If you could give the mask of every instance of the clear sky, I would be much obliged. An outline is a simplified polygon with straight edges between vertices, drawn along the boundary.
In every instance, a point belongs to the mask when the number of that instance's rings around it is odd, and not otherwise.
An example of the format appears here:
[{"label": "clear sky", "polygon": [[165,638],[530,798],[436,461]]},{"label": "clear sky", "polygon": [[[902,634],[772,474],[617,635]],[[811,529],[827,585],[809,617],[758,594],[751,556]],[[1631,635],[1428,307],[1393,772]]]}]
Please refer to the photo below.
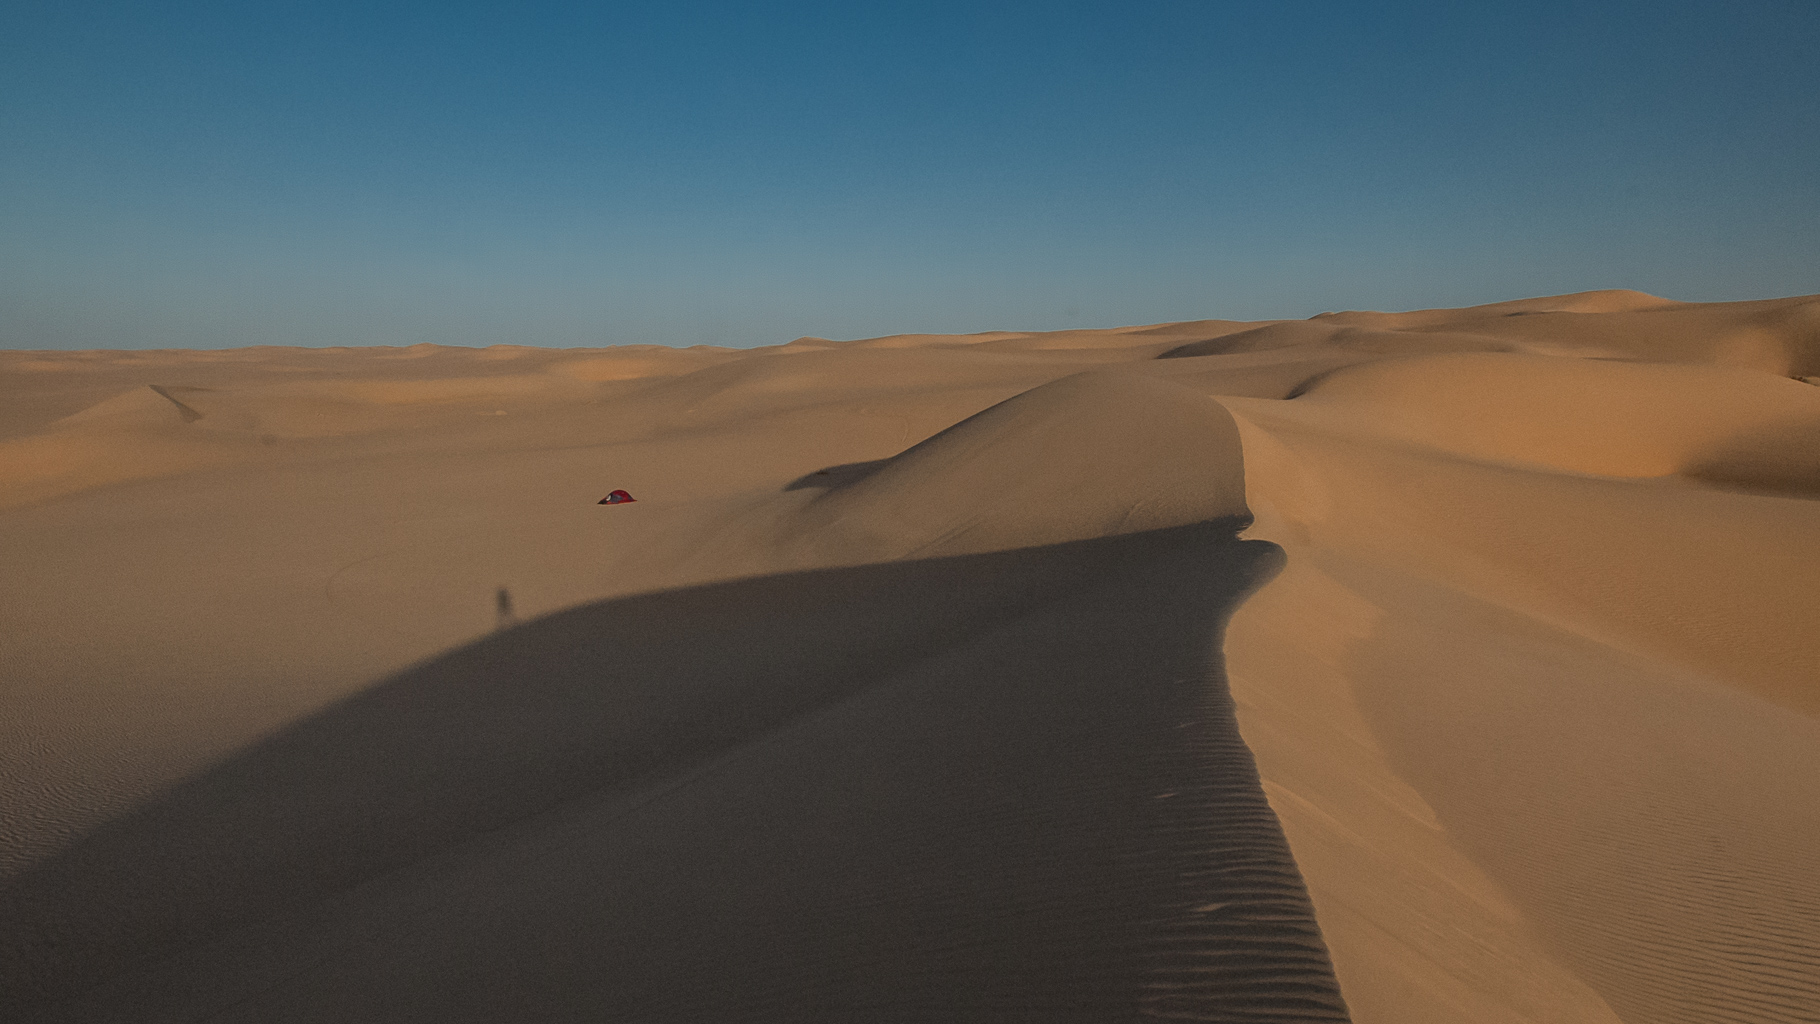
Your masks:
[{"label": "clear sky", "polygon": [[213,347],[249,344],[772,344],[798,337],[1104,326],[1197,318],[1301,318],[1328,309],[1449,306],[1615,286],[1699,301],[1820,293],[1820,1],[1442,2],[793,3],[119,2],[0,2],[0,347]]}]

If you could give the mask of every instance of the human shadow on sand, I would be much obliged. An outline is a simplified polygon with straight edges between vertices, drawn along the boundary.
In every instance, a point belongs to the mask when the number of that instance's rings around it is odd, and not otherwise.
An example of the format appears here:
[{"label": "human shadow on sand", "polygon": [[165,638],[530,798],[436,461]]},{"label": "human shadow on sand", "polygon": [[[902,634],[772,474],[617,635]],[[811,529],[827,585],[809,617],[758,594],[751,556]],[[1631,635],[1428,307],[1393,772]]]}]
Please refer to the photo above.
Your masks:
[{"label": "human shadow on sand", "polygon": [[1206,1019],[1345,1020],[1345,1010],[1299,874],[1236,726],[1219,654],[1226,617],[1283,563],[1276,545],[1236,539],[1225,522],[1015,551],[758,578],[599,602],[522,624],[423,663],[272,736],[81,840],[0,892],[0,1016],[10,1021],[934,1021]]}]

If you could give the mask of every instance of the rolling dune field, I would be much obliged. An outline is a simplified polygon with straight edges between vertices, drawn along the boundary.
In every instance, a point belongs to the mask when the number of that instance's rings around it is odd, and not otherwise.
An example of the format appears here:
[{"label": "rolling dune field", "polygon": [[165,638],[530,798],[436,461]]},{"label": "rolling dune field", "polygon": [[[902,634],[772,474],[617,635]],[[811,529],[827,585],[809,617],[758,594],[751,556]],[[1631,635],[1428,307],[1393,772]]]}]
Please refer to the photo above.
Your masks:
[{"label": "rolling dune field", "polygon": [[8,1021],[1292,1021],[1690,1024],[1820,1022],[1820,297],[1699,305],[1610,290],[1459,309],[1052,332],[797,341],[764,349],[453,347],[0,353],[0,1019]]}]

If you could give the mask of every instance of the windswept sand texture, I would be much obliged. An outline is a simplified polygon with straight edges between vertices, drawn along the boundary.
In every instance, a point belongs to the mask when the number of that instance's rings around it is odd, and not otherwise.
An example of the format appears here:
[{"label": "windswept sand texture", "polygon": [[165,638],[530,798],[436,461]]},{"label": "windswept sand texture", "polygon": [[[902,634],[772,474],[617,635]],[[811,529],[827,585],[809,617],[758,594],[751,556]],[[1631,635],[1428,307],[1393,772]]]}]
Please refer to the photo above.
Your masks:
[{"label": "windswept sand texture", "polygon": [[[1820,297],[1705,305],[1600,291],[1465,309],[1062,332],[799,341],[767,349],[405,349],[0,354],[0,1018],[9,1021],[925,1021],[1788,1022],[1820,1020],[1820,320]],[[594,504],[620,487],[636,504]]]}]

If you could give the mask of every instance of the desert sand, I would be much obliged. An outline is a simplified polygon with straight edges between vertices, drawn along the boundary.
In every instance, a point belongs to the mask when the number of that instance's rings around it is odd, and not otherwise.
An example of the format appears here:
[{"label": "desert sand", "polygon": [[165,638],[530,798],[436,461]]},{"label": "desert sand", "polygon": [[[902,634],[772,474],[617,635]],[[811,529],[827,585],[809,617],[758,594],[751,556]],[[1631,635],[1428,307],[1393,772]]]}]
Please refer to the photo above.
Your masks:
[{"label": "desert sand", "polygon": [[0,1018],[9,1021],[923,1021],[1790,1022],[1820,1019],[1820,296],[1704,305],[1608,290],[1461,309],[1054,332],[799,341],[759,349],[276,349],[0,353]]}]

